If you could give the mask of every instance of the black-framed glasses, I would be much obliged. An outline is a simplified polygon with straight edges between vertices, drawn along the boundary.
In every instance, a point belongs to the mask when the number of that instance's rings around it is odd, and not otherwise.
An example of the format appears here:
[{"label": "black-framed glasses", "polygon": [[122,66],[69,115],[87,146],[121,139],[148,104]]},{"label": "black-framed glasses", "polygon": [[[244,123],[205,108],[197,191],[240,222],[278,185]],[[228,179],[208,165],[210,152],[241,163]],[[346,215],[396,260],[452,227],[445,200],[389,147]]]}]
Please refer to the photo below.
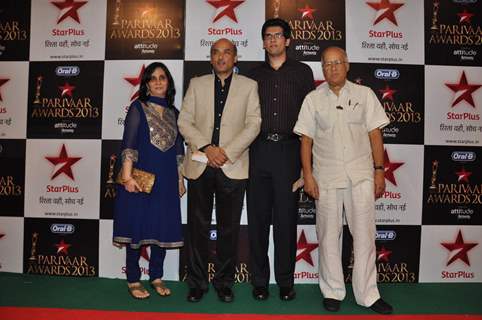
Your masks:
[{"label": "black-framed glasses", "polygon": [[283,32],[278,32],[276,33],[265,33],[264,36],[264,40],[280,39],[284,36]]}]

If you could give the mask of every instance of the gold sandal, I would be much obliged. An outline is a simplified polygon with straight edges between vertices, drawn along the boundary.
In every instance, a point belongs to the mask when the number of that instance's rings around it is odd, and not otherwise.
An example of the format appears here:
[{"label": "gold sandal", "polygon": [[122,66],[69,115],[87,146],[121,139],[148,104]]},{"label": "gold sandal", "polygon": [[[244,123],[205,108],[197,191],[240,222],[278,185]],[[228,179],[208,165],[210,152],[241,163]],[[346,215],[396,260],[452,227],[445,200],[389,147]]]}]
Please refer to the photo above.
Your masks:
[{"label": "gold sandal", "polygon": [[157,281],[157,279],[152,282],[151,283],[151,287],[162,297],[166,297],[171,295],[171,290],[168,288],[167,288],[165,284],[162,280],[158,279]]},{"label": "gold sandal", "polygon": [[[141,283],[131,283],[133,284],[128,284],[128,291],[131,296],[136,299],[141,300],[146,299],[150,297],[150,295],[148,292]],[[137,295],[133,292],[138,291],[139,291],[145,294],[145,293],[149,294],[146,296],[141,296]]]}]

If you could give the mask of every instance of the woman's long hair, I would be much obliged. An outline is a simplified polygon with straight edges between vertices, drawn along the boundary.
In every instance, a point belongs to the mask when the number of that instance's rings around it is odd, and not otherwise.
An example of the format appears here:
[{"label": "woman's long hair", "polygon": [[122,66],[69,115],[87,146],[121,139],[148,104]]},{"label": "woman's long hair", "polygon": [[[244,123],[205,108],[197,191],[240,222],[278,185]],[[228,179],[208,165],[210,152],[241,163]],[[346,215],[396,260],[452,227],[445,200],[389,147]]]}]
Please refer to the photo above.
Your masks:
[{"label": "woman's long hair", "polygon": [[146,67],[143,73],[141,78],[141,82],[139,92],[139,99],[144,102],[146,102],[149,96],[148,91],[147,83],[151,80],[152,74],[156,68],[161,68],[165,73],[168,80],[168,85],[166,95],[167,102],[169,107],[174,107],[174,101],[176,92],[173,78],[169,70],[166,65],[160,62],[153,62]]}]

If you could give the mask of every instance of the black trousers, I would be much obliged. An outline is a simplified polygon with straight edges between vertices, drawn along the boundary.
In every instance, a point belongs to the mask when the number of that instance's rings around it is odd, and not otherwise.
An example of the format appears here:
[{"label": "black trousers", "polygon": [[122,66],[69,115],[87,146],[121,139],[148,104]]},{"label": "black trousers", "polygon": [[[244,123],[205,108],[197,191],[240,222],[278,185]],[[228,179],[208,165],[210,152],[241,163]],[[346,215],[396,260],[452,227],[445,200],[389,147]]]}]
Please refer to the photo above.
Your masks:
[{"label": "black trousers", "polygon": [[298,215],[298,192],[292,192],[292,185],[299,178],[301,165],[300,160],[300,143],[298,139],[275,142],[257,139],[250,147],[250,171],[247,198],[248,222],[250,249],[250,269],[253,286],[265,286],[269,284],[270,269],[268,253],[270,225],[273,224],[274,254],[274,267],[275,279],[278,285],[284,287],[291,287],[294,282],[294,276],[296,253],[297,219]]},{"label": "black trousers", "polygon": [[215,274],[213,280],[214,288],[232,287],[234,281],[238,247],[239,228],[244,196],[247,184],[247,179],[231,179],[226,176],[221,169],[207,167],[201,176],[195,180],[188,180],[188,207],[187,226],[188,234],[186,234],[188,259],[187,272],[187,282],[189,287],[207,290],[209,281],[208,277],[209,233],[211,223],[214,195],[216,200],[216,228],[217,234],[216,245]]}]

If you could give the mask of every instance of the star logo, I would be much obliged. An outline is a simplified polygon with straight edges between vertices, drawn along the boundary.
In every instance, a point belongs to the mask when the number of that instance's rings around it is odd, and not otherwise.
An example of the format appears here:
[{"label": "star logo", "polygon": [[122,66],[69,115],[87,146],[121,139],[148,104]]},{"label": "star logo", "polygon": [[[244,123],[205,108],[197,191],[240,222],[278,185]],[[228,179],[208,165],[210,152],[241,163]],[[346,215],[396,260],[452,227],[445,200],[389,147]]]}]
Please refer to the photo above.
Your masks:
[{"label": "star logo", "polygon": [[463,168],[457,172],[456,173],[457,177],[458,175],[458,182],[464,182],[469,183],[469,178],[472,174],[472,172],[464,170],[466,169],[464,168]]},{"label": "star logo", "polygon": [[140,256],[147,261],[149,261],[150,260],[148,251],[147,250],[147,246],[141,246],[140,251]]},{"label": "star logo", "polygon": [[[11,79],[1,78],[0,79],[0,88],[7,82]],[[0,101],[3,101],[3,99],[0,91]]]},{"label": "star logo", "polygon": [[71,244],[69,244],[65,243],[63,239],[57,244],[55,244],[55,247],[57,247],[57,254],[62,253],[66,255],[68,255],[68,250],[70,246],[71,248]]},{"label": "star logo", "polygon": [[379,251],[377,251],[377,261],[382,262],[389,262],[389,258],[392,253],[392,251],[385,249],[385,248],[383,245]]},{"label": "star logo", "polygon": [[142,9],[140,14],[143,19],[147,17],[151,14],[153,13],[153,9],[148,7],[144,8],[146,9]]},{"label": "star logo", "polygon": [[372,8],[377,11],[375,19],[373,25],[377,24],[383,20],[386,19],[393,23],[394,25],[398,26],[398,24],[394,12],[404,5],[404,3],[391,3],[390,0],[380,0],[380,2],[366,2],[366,4]]},{"label": "star logo", "polygon": [[482,85],[474,84],[469,84],[466,76],[465,71],[463,71],[458,84],[454,84],[446,83],[445,85],[449,88],[454,92],[453,102],[452,103],[452,107],[456,106],[459,102],[465,101],[473,107],[475,108],[475,103],[472,96],[472,93],[479,89]]},{"label": "star logo", "polygon": [[314,84],[316,88],[317,87],[323,84],[326,80],[314,80]]},{"label": "star logo", "polygon": [[457,260],[461,260],[468,266],[470,266],[470,263],[467,252],[479,244],[477,243],[469,243],[464,241],[460,228],[454,243],[441,243],[441,245],[449,251],[448,260],[446,266],[448,266]]},{"label": "star logo", "polygon": [[238,22],[234,9],[246,1],[244,0],[206,0],[206,2],[216,8],[216,13],[214,18],[213,19],[213,23],[217,22],[219,20],[223,17],[225,16],[229,18],[233,21],[237,23],[239,23]]},{"label": "star logo", "polygon": [[392,183],[395,187],[397,184],[394,174],[395,171],[405,163],[401,162],[391,162],[389,158],[387,150],[385,148],[384,153],[384,161],[385,179]]},{"label": "star logo", "polygon": [[313,14],[313,12],[317,11],[317,9],[310,8],[306,3],[304,8],[298,8],[297,10],[301,13],[302,17],[302,19],[309,18],[313,20],[314,19]]},{"label": "star logo", "polygon": [[72,165],[79,161],[82,157],[69,157],[66,149],[65,144],[63,144],[60,153],[57,157],[44,157],[55,166],[53,170],[51,180],[53,180],[62,173],[68,176],[71,180],[75,181],[72,170]]},{"label": "star logo", "polygon": [[80,24],[80,19],[77,10],[86,4],[89,1],[86,1],[65,0],[63,1],[51,1],[52,4],[57,7],[60,11],[59,16],[56,24],[60,24],[61,22],[69,17],[76,21],[76,22]]},{"label": "star logo", "polygon": [[384,89],[380,89],[379,91],[382,95],[382,100],[386,100],[388,99],[392,101],[393,101],[393,94],[397,92],[397,90],[391,89],[387,84]]},{"label": "star logo", "polygon": [[456,14],[459,16],[459,23],[471,23],[471,19],[475,14],[468,12],[465,8],[464,11],[460,13]]},{"label": "star logo", "polygon": [[312,251],[318,247],[318,243],[308,243],[305,235],[304,230],[302,230],[299,238],[297,244],[297,250],[301,250],[301,251],[296,257],[296,262],[300,260],[304,260],[309,264],[314,267],[313,259],[312,261],[311,251]]},{"label": "star logo", "polygon": [[61,97],[67,96],[72,97],[72,93],[75,88],[75,86],[71,86],[68,82],[64,82],[66,83],[62,86],[57,87],[60,89],[61,93]]},{"label": "star logo", "polygon": [[145,65],[143,64],[139,73],[138,76],[134,77],[126,77],[123,79],[130,83],[133,87],[131,96],[130,100],[131,102],[138,98],[139,96],[139,92],[141,80],[145,69]]}]

